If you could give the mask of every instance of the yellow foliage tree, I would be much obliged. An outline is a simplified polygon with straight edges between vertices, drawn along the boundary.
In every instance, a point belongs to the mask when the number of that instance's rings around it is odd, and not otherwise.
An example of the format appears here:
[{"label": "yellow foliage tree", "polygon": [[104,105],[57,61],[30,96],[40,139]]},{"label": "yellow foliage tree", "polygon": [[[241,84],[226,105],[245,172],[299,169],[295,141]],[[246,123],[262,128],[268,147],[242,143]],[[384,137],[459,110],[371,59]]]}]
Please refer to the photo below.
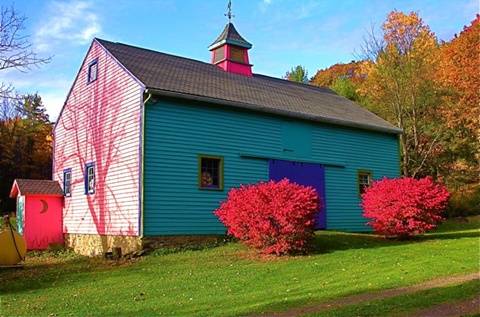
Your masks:
[{"label": "yellow foliage tree", "polygon": [[383,45],[371,63],[363,63],[363,72],[368,74],[359,91],[374,104],[377,109],[376,113],[381,112],[383,117],[399,126],[404,132],[400,137],[402,153],[402,174],[415,177],[427,173],[430,158],[439,150],[439,133],[437,126],[430,124],[429,120],[436,115],[436,109],[438,105],[438,99],[435,82],[434,82],[438,60],[438,46],[436,37],[418,15],[414,12],[407,14],[393,10],[388,16],[383,26]]}]

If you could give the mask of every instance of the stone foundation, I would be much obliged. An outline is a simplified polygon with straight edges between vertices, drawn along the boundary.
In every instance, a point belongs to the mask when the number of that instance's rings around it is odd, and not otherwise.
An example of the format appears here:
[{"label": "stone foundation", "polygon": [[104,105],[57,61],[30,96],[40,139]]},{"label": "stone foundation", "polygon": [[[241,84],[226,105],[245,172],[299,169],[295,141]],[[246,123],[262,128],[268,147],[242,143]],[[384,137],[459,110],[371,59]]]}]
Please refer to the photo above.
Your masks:
[{"label": "stone foundation", "polygon": [[150,250],[155,249],[197,246],[197,247],[213,245],[224,242],[225,236],[221,235],[194,235],[172,236],[145,237],[133,236],[120,236],[106,235],[84,234],[65,234],[65,247],[72,249],[76,253],[87,256],[101,256],[108,252],[116,252],[115,248],[120,248],[123,256],[128,254],[146,249]]},{"label": "stone foundation", "polygon": [[121,252],[123,255],[142,250],[143,249],[141,237],[135,236],[102,235],[88,234],[65,234],[65,246],[72,249],[75,252],[82,255],[91,256],[97,256],[105,254],[107,252],[112,252],[114,248],[121,248]]}]

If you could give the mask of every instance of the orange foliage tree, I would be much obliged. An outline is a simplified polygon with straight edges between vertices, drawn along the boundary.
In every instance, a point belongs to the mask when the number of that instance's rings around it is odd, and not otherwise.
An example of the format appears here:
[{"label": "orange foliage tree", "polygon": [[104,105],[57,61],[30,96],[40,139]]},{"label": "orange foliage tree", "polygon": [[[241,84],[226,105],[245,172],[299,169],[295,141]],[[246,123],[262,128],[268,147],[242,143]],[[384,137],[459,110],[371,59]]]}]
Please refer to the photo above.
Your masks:
[{"label": "orange foliage tree", "polygon": [[330,87],[340,78],[348,78],[354,83],[359,83],[363,81],[366,75],[362,71],[361,65],[366,62],[362,61],[352,61],[349,63],[344,64],[342,63],[338,63],[325,69],[319,70],[317,72],[311,80],[311,84],[318,86]]},{"label": "orange foliage tree", "polygon": [[320,86],[328,86],[339,94],[355,101],[404,130],[400,138],[402,154],[402,171],[404,175],[418,177],[430,175],[443,179],[452,187],[478,183],[480,174],[480,15],[476,16],[475,20],[451,41],[439,44],[434,34],[416,12],[407,14],[397,11],[392,11],[382,26],[380,38],[372,29],[361,49],[362,53],[361,61],[335,65],[317,72],[310,83]]},{"label": "orange foliage tree", "polygon": [[473,133],[477,131],[479,127],[480,113],[480,15],[477,15],[474,21],[468,26],[464,27],[463,31],[451,41],[443,44],[440,50],[440,66],[438,70],[438,80],[452,93],[448,96],[450,99],[450,104],[443,109],[447,119],[447,123],[452,127],[460,125],[465,126]]},{"label": "orange foliage tree", "polygon": [[450,143],[450,155],[453,159],[445,167],[458,173],[464,182],[469,180],[478,181],[480,173],[480,57],[480,14],[475,18],[469,26],[464,27],[463,31],[449,42],[442,44],[440,48],[440,66],[437,73],[437,79],[445,92],[442,102],[441,110],[446,125],[451,132]]},{"label": "orange foliage tree", "polygon": [[366,78],[366,74],[362,71],[363,69],[362,65],[369,62],[367,61],[353,61],[345,64],[339,63],[325,69],[319,70],[311,80],[310,84],[323,87],[328,87],[335,91],[338,94],[370,108],[367,106],[368,102],[358,94],[360,86]]}]

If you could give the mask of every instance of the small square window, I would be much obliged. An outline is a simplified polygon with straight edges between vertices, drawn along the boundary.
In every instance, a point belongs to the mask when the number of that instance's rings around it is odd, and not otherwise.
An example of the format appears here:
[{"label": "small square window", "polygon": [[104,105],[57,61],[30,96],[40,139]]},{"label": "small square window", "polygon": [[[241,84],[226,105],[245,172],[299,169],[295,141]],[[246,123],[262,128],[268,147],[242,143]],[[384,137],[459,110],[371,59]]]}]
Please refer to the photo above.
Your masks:
[{"label": "small square window", "polygon": [[98,75],[98,60],[93,60],[88,66],[88,76],[87,83],[90,83],[96,80]]},{"label": "small square window", "polygon": [[225,57],[225,50],[224,52],[225,47],[223,46],[220,47],[214,50],[214,63],[216,63],[222,61]]},{"label": "small square window", "polygon": [[89,195],[90,194],[94,194],[95,192],[95,168],[94,163],[88,163],[87,165],[86,163],[85,176],[85,194]]},{"label": "small square window", "polygon": [[67,197],[71,197],[71,169],[65,169],[63,173],[63,183],[64,195]]},{"label": "small square window", "polygon": [[199,188],[204,189],[223,190],[223,157],[203,156],[199,156],[199,173],[198,177],[199,181]]},{"label": "small square window", "polygon": [[372,173],[369,171],[358,171],[358,180],[357,178],[358,184],[358,190],[360,195],[362,195],[371,184],[372,180]]},{"label": "small square window", "polygon": [[234,47],[230,47],[230,59],[235,62],[244,63],[244,50],[239,48]]}]

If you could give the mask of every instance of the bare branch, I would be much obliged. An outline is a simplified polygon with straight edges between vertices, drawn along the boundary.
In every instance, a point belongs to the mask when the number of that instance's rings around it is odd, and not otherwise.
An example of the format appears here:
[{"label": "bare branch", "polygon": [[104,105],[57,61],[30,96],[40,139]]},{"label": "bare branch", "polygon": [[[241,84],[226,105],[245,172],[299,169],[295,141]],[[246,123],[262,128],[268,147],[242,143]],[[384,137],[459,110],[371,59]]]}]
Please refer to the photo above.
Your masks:
[{"label": "bare branch", "polygon": [[362,38],[363,44],[360,45],[360,52],[354,52],[355,58],[359,60],[366,60],[375,61],[380,54],[384,51],[385,46],[385,42],[382,36],[377,34],[376,28],[373,22],[370,25],[370,29],[366,30],[366,34]]},{"label": "bare branch", "polygon": [[34,66],[38,66],[50,62],[51,57],[43,57],[39,56],[32,50],[32,46],[28,39],[28,36],[20,35],[25,28],[26,17],[18,14],[13,7],[6,7],[2,6],[0,9],[0,70],[14,68],[23,72],[30,70]]},{"label": "bare branch", "polygon": [[10,96],[0,98],[1,102],[0,103],[0,121],[4,121],[16,117],[20,116],[21,114],[20,108],[18,103],[22,100],[22,96],[13,94],[13,90],[9,95]]},{"label": "bare branch", "polygon": [[429,157],[430,154],[434,148],[434,146],[439,142],[437,142],[441,134],[442,133],[437,133],[437,134],[433,140],[432,141],[429,147],[425,153],[424,154],[422,160],[412,174],[412,177],[415,177],[417,174],[423,167]]}]

